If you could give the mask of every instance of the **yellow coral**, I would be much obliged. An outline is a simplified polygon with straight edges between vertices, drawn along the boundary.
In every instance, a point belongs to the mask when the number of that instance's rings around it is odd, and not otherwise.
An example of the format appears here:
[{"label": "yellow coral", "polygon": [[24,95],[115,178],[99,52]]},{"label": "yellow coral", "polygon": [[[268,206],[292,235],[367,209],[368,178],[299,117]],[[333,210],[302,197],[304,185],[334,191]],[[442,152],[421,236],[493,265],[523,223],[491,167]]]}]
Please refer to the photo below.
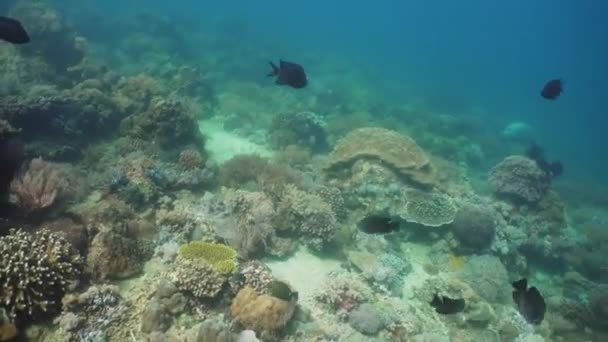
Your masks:
[{"label": "yellow coral", "polygon": [[223,274],[232,273],[236,267],[236,258],[237,254],[234,249],[226,245],[216,243],[200,241],[194,241],[180,246],[179,251],[179,255],[185,259],[194,261],[199,260],[203,260],[211,265],[214,269],[216,271]]},{"label": "yellow coral", "polygon": [[466,261],[466,257],[462,256],[460,256],[450,255],[448,259],[449,269],[451,271],[457,271],[463,268]]}]

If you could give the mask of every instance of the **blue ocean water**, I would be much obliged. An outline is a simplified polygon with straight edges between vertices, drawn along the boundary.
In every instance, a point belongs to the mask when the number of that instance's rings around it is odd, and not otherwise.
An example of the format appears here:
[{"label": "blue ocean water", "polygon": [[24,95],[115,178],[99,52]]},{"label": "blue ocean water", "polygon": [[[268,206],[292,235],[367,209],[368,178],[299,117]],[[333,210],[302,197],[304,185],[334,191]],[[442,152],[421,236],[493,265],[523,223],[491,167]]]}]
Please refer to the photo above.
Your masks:
[{"label": "blue ocean water", "polygon": [[[602,156],[608,145],[605,135],[608,107],[604,98],[608,92],[608,47],[605,43],[608,32],[608,3],[601,0],[555,2],[551,0],[494,2],[471,0],[463,2],[443,1],[397,1],[383,0],[372,3],[364,1],[334,2],[313,0],[296,5],[282,1],[227,1],[219,2],[182,1],[178,4],[161,1],[147,1],[145,7],[182,20],[204,24],[219,18],[239,24],[243,39],[266,50],[269,58],[288,58],[305,61],[312,55],[319,59],[326,55],[340,55],[355,63],[375,80],[375,86],[396,98],[426,97],[441,111],[456,114],[481,105],[487,112],[488,120],[494,122],[526,121],[535,128],[538,140],[550,155],[563,160],[567,174],[607,184],[608,161]],[[538,95],[546,80],[561,77],[565,84],[564,95],[556,101],[546,101]],[[120,4],[124,10],[141,10],[142,4]],[[105,6],[110,10],[111,2],[101,5],[97,2],[94,6]],[[313,72],[310,76],[313,81],[317,76]]]}]

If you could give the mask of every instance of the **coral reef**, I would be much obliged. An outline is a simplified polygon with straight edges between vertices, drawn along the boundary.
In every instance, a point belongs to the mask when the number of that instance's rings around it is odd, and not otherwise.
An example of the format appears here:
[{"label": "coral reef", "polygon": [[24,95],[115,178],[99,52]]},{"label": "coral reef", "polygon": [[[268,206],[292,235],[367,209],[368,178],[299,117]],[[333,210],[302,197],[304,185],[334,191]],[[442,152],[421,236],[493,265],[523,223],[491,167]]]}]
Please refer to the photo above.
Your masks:
[{"label": "coral reef", "polygon": [[61,299],[72,283],[78,282],[82,267],[82,261],[79,255],[67,241],[60,236],[45,230],[41,230],[33,234],[27,233],[21,230],[11,230],[10,234],[0,238],[0,281],[3,290],[0,294],[0,299],[10,318],[27,319],[48,312],[57,311]]},{"label": "coral reef", "polygon": [[238,292],[241,289],[245,287],[250,287],[260,294],[266,293],[268,285],[273,281],[272,271],[263,263],[256,260],[251,261],[248,261],[239,265],[239,268],[235,274],[235,276],[230,279],[232,289]]},{"label": "coral reef", "polygon": [[114,226],[101,225],[97,227],[97,231],[90,244],[87,256],[87,270],[96,280],[117,279],[130,277],[139,273],[143,267],[143,262],[151,255],[151,248],[143,242],[126,236],[125,232]]},{"label": "coral reef", "polygon": [[250,192],[238,190],[227,190],[222,192],[220,203],[215,204],[223,209],[221,212],[211,213],[212,220],[216,227],[216,234],[228,242],[234,248],[238,251],[240,257],[247,259],[264,252],[269,244],[274,233],[273,220],[275,216],[274,205],[268,196],[261,192]]},{"label": "coral reef", "polygon": [[274,116],[268,130],[268,139],[271,145],[276,149],[282,149],[288,146],[293,145],[305,146],[313,151],[320,152],[324,151],[328,147],[326,135],[324,128],[324,124],[321,118],[313,112],[300,112],[298,113],[285,113]]},{"label": "coral reef", "polygon": [[374,335],[384,328],[385,324],[384,320],[380,312],[372,305],[368,303],[364,303],[357,308],[350,312],[348,316],[348,321],[351,326],[356,330],[366,335]]},{"label": "coral reef", "polygon": [[471,257],[457,275],[461,280],[469,285],[482,298],[490,302],[504,303],[509,299],[510,289],[510,283],[508,273],[500,259],[490,255],[476,255]]},{"label": "coral reef", "polygon": [[479,251],[489,246],[492,242],[495,236],[496,226],[495,218],[490,208],[470,204],[461,205],[451,227],[454,235],[463,248],[474,251]]},{"label": "coral reef", "polygon": [[338,170],[359,159],[370,159],[384,164],[393,169],[400,175],[416,184],[428,186],[436,184],[437,179],[431,161],[424,151],[409,137],[387,129],[379,128],[360,128],[351,132],[339,140],[329,157],[327,170]]},{"label": "coral reef", "polygon": [[121,130],[124,135],[157,143],[161,147],[165,149],[173,149],[177,147],[192,144],[198,146],[202,145],[203,140],[194,116],[183,100],[173,97],[165,98],[159,97],[151,100],[149,106],[145,111],[137,113],[126,118],[121,124]]},{"label": "coral reef", "polygon": [[278,231],[291,231],[296,234],[305,236],[304,242],[316,249],[321,249],[328,243],[332,242],[335,236],[336,229],[337,225],[336,218],[331,206],[322,200],[320,196],[302,191],[291,185],[287,185],[278,205],[278,213],[275,226]]},{"label": "coral reef", "polygon": [[403,219],[407,221],[429,227],[436,227],[448,224],[453,222],[457,213],[457,209],[452,199],[446,195],[434,192],[426,192],[415,190],[410,190],[405,193],[406,204],[402,208],[396,209],[396,214]]},{"label": "coral reef", "polygon": [[188,260],[178,255],[170,271],[168,271],[162,276],[166,279],[172,282],[180,291],[184,291],[191,294],[196,298],[202,299],[215,297],[222,289],[227,280],[227,275],[218,272],[209,264],[200,260]]},{"label": "coral reef", "polygon": [[70,189],[65,174],[53,163],[46,162],[39,158],[35,158],[29,164],[25,171],[11,183],[9,197],[11,203],[28,213],[45,209],[50,207],[60,199],[65,196]]},{"label": "coral reef", "polygon": [[284,300],[264,294],[260,295],[252,288],[246,287],[241,289],[233,301],[230,308],[232,315],[237,323],[245,327],[260,332],[263,339],[267,336],[274,336],[279,333],[292,318],[295,310],[295,303]]},{"label": "coral reef", "polygon": [[509,156],[502,161],[491,170],[489,176],[489,182],[494,191],[498,194],[510,197],[518,201],[522,201],[532,203],[538,202],[548,190],[550,186],[551,177],[541,169],[538,166],[536,162],[528,158],[521,156]]},{"label": "coral reef", "polygon": [[230,274],[235,270],[237,265],[236,258],[237,254],[235,250],[225,245],[216,243],[200,241],[193,241],[179,247],[178,253],[181,258],[194,262],[207,263],[217,272],[221,274]]}]

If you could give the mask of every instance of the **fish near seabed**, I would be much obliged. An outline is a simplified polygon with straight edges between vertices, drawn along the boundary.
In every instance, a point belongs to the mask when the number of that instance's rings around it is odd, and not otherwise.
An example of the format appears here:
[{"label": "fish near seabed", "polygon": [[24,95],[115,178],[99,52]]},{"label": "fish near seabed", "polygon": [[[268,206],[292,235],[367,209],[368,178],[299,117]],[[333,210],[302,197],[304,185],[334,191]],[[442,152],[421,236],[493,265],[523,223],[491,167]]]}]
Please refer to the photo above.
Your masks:
[{"label": "fish near seabed", "polygon": [[541,96],[546,99],[550,100],[554,100],[558,98],[563,91],[563,83],[561,79],[554,79],[547,82],[541,91]]},{"label": "fish near seabed", "polygon": [[524,278],[512,283],[514,290],[512,294],[513,298],[518,310],[528,323],[538,325],[542,323],[546,310],[546,305],[543,297],[536,287],[529,287],[528,289],[527,279]]},{"label": "fish near seabed", "polygon": [[9,42],[13,44],[24,44],[29,42],[30,38],[26,31],[23,27],[20,22],[14,19],[6,17],[0,16],[0,39]]},{"label": "fish near seabed", "polygon": [[431,306],[435,308],[436,312],[446,315],[458,313],[463,311],[465,307],[465,300],[461,298],[457,299],[453,299],[445,296],[441,296],[437,294],[435,294],[432,301],[430,303]]},{"label": "fish near seabed", "polygon": [[307,77],[303,67],[299,64],[280,60],[279,66],[275,65],[273,62],[269,62],[272,70],[267,76],[271,77],[276,76],[277,77],[275,83],[278,85],[287,85],[294,88],[298,89],[303,88],[307,85]]}]

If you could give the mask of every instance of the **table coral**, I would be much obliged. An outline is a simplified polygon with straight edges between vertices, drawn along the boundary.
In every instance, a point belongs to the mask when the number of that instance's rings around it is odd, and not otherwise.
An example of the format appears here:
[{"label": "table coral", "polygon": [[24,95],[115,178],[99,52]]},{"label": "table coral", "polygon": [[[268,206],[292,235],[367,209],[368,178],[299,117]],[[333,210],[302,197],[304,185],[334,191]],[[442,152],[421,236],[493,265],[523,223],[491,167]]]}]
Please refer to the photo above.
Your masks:
[{"label": "table coral", "polygon": [[217,272],[223,274],[227,274],[231,273],[235,270],[237,265],[236,258],[237,254],[234,249],[226,245],[211,242],[197,241],[193,241],[180,247],[178,253],[183,259],[195,262],[202,262],[207,263]]},{"label": "table coral", "polygon": [[420,185],[434,185],[436,181],[436,176],[429,157],[416,143],[412,138],[384,128],[361,128],[353,131],[338,141],[330,155],[326,170],[336,170],[359,159],[372,159],[387,165],[396,171],[399,175]]},{"label": "table coral", "polygon": [[82,261],[79,255],[67,241],[60,236],[45,230],[41,230],[33,234],[27,233],[21,230],[12,230],[9,234],[0,238],[0,283],[2,287],[0,294],[0,301],[7,310],[10,317],[32,317],[41,313],[57,310],[61,299],[70,283],[77,281],[82,269]]}]

